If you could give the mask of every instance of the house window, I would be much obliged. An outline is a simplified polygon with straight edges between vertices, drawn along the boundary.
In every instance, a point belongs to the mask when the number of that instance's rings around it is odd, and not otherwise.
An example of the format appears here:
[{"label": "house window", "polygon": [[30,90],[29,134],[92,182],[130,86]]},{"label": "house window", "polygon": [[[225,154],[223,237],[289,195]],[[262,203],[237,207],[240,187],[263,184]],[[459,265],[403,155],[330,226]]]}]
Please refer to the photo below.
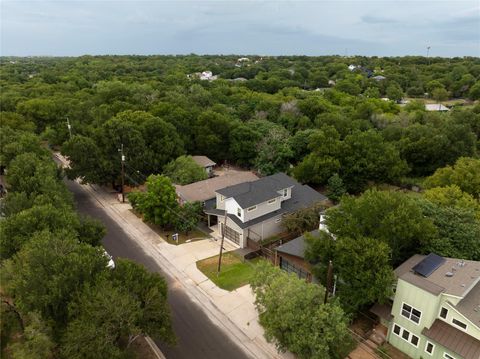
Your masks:
[{"label": "house window", "polygon": [[434,348],[434,344],[431,344],[433,343],[427,341],[425,349],[425,353],[426,352],[431,355],[433,354]]},{"label": "house window", "polygon": [[440,316],[441,318],[446,319],[448,314],[448,309],[447,309],[443,307],[441,309]]},{"label": "house window", "polygon": [[450,355],[446,353],[444,353],[443,356],[445,359],[456,359]]},{"label": "house window", "polygon": [[275,223],[277,223],[281,222],[281,218],[277,218],[275,221]]},{"label": "house window", "polygon": [[287,197],[288,193],[288,189],[284,189],[283,192],[283,197]]},{"label": "house window", "polygon": [[253,206],[247,209],[248,213],[249,212],[253,211],[257,209],[257,206]]},{"label": "house window", "polygon": [[417,336],[412,334],[411,338],[410,339],[410,343],[414,345],[416,347],[418,347],[419,339]]},{"label": "house window", "polygon": [[456,319],[452,319],[452,323],[461,328],[465,330],[467,329],[467,325],[464,323]]},{"label": "house window", "polygon": [[276,199],[272,199],[267,202],[268,204],[272,204],[276,202]]},{"label": "house window", "polygon": [[396,324],[394,324],[393,332],[397,335],[400,335],[401,330],[400,326],[399,326]]},{"label": "house window", "polygon": [[225,198],[222,194],[220,197],[220,201],[222,202],[226,199]]},{"label": "house window", "polygon": [[418,310],[412,307],[407,304],[403,303],[401,312],[402,316],[403,316],[417,324],[419,323],[421,315],[421,312]]},{"label": "house window", "polygon": [[237,208],[237,216],[240,217],[241,217],[242,213],[241,208]]},{"label": "house window", "polygon": [[406,340],[407,341],[408,341],[410,336],[410,332],[405,329],[403,329],[402,336],[402,338]]}]

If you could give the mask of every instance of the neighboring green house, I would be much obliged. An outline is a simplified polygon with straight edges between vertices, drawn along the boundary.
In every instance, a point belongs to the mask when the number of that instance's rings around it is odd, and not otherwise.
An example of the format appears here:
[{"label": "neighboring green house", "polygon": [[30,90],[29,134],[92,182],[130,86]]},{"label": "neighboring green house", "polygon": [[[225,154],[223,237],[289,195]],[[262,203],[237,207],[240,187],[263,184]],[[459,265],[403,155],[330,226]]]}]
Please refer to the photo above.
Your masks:
[{"label": "neighboring green house", "polygon": [[427,256],[415,255],[394,270],[398,280],[393,301],[390,305],[376,305],[370,310],[379,316],[382,322],[388,329],[387,340],[392,345],[413,358],[452,359],[480,359],[480,262],[441,257],[432,253]]}]

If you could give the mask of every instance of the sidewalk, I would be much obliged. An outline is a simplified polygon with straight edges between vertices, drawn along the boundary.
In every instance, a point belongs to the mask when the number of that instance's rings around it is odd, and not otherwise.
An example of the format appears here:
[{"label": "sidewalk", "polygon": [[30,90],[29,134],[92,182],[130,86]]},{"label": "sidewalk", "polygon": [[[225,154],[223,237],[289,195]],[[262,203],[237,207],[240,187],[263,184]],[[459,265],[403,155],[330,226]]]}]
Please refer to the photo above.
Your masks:
[{"label": "sidewalk", "polygon": [[[191,299],[199,305],[210,319],[230,336],[233,341],[240,345],[251,358],[278,358],[293,359],[293,355],[289,353],[278,353],[274,345],[267,342],[263,335],[264,331],[258,322],[258,315],[254,305],[254,296],[249,285],[245,286],[231,292],[219,288],[201,272],[196,268],[196,261],[216,255],[219,251],[220,241],[209,239],[178,245],[169,244],[164,240],[132,212],[130,204],[119,202],[114,194],[108,193],[98,186],[82,185],[83,188],[106,212],[144,251],[154,258],[163,271],[172,277],[175,281],[174,287],[184,290]],[[225,251],[230,251],[238,248],[225,240],[224,245]],[[62,156],[56,155],[62,162],[66,163]]]}]

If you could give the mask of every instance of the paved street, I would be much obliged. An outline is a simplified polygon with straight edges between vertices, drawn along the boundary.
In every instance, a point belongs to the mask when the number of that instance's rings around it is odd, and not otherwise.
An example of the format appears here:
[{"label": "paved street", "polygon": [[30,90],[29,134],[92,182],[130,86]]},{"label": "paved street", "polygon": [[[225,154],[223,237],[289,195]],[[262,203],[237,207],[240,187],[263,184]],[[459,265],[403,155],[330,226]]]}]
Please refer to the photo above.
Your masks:
[{"label": "paved street", "polygon": [[167,358],[203,358],[207,359],[224,358],[234,359],[239,358],[248,358],[241,348],[236,344],[216,325],[208,318],[198,305],[191,300],[185,293],[183,287],[174,279],[162,272],[155,260],[144,252],[105,211],[101,205],[89,196],[87,192],[77,182],[66,181],[68,187],[74,194],[79,212],[87,214],[102,221],[107,226],[107,233],[103,243],[108,252],[114,257],[125,257],[145,265],[149,270],[162,273],[166,278],[169,285],[169,302],[172,309],[173,324],[178,340],[178,345],[172,348],[156,340],[158,345]]}]

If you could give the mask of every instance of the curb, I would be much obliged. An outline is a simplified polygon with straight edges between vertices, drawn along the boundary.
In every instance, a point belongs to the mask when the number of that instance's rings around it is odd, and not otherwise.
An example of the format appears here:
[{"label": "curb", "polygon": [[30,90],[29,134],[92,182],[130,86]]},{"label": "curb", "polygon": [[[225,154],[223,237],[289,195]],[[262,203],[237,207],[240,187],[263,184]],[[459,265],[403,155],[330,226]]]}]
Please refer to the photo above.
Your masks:
[{"label": "curb", "polygon": [[148,344],[158,359],[167,359],[155,343],[149,336],[144,336],[145,340]]}]

